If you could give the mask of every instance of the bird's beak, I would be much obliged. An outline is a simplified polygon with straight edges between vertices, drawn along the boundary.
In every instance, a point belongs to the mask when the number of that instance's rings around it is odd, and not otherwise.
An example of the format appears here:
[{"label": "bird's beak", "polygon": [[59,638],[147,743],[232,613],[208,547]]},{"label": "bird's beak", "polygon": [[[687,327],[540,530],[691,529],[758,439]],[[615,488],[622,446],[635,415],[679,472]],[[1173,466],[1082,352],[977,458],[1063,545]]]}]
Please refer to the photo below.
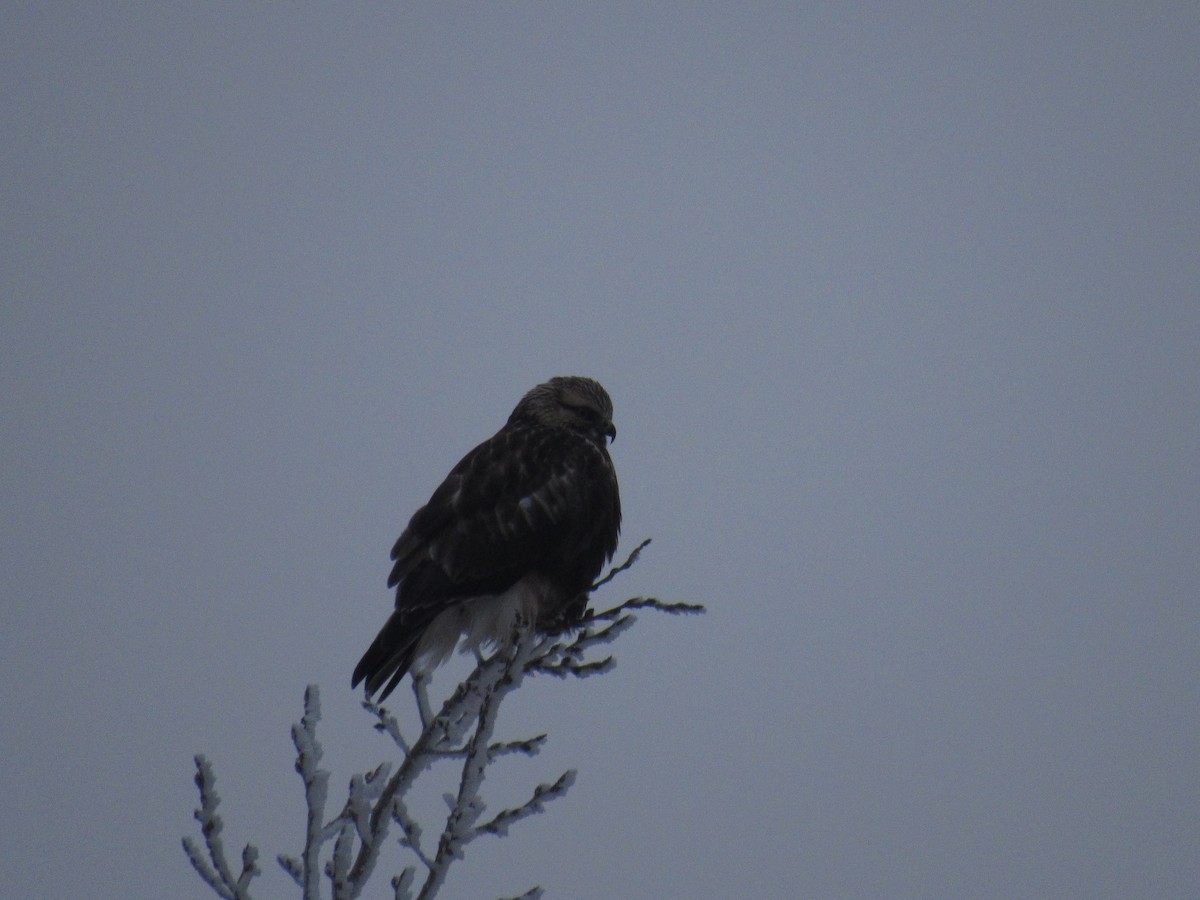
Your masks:
[{"label": "bird's beak", "polygon": [[604,433],[609,437],[610,443],[615,441],[617,433],[615,425],[612,422],[608,422]]}]

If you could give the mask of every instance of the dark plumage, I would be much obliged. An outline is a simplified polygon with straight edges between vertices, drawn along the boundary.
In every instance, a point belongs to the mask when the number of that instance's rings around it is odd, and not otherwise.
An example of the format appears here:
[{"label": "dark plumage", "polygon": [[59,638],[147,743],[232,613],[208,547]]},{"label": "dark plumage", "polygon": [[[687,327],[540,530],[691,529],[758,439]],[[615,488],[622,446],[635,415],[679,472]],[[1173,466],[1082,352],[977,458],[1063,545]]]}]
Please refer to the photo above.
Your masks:
[{"label": "dark plumage", "polygon": [[506,643],[518,619],[543,631],[556,631],[579,620],[587,605],[587,591],[616,549],[621,518],[617,479],[606,443],[615,436],[611,400],[599,382],[581,376],[557,377],[530,390],[519,402],[502,429],[468,453],[414,515],[392,549],[393,566],[387,585],[397,588],[395,610],[353,671],[352,687],[365,680],[367,693],[385,698],[412,667],[425,672],[443,662],[464,635],[467,647]]}]

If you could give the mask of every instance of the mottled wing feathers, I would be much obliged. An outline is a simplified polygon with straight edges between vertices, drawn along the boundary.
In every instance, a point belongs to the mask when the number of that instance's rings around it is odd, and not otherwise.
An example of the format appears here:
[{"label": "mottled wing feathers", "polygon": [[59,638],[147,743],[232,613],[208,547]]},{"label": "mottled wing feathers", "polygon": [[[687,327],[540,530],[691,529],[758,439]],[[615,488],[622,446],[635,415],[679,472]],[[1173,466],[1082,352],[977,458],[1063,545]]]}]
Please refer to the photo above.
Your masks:
[{"label": "mottled wing feathers", "polygon": [[[533,567],[550,562],[581,513],[595,514],[594,497],[607,484],[615,484],[615,475],[605,452],[591,443],[558,430],[531,428],[505,429],[473,450],[453,469],[425,506],[418,510],[392,549],[393,568],[387,584],[398,587],[397,608],[412,608],[475,595],[503,591]],[[608,514],[619,518],[619,506]]]}]

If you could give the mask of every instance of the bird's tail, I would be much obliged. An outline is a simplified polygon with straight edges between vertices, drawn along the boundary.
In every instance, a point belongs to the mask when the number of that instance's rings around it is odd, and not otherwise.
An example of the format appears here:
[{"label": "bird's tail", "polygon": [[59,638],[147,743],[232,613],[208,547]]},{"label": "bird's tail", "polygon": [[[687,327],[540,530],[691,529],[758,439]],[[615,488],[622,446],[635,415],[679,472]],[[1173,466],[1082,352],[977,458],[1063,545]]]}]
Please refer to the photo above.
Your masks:
[{"label": "bird's tail", "polygon": [[375,694],[387,682],[377,700],[382,701],[392,692],[409,670],[413,662],[420,639],[429,622],[419,618],[415,620],[411,613],[398,610],[393,612],[356,666],[352,676],[352,688],[365,680],[368,697]]}]

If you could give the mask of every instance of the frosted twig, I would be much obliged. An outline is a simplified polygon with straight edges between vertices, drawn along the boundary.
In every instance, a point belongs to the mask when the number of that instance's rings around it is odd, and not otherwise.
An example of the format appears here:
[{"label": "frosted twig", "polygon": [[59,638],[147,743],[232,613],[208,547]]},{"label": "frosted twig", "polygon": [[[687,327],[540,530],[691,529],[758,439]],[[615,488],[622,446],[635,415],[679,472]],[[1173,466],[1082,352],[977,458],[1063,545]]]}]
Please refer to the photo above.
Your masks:
[{"label": "frosted twig", "polygon": [[475,835],[492,834],[502,837],[507,835],[509,826],[522,819],[543,812],[545,803],[562,797],[573,784],[577,774],[575,770],[567,770],[552,784],[541,784],[537,786],[531,798],[520,807],[503,810],[489,821],[473,830]]},{"label": "frosted twig", "polygon": [[[320,767],[323,753],[316,731],[320,716],[320,694],[315,684],[306,689],[303,718],[291,728],[296,754],[295,768],[303,780],[307,813],[304,846],[299,858],[280,853],[277,861],[301,888],[304,900],[320,900],[324,874],[334,900],[353,900],[361,896],[380,859],[393,823],[400,833],[395,844],[413,854],[418,864],[405,866],[390,882],[395,900],[431,900],[444,885],[452,862],[462,858],[469,843],[485,833],[504,838],[514,824],[544,811],[546,804],[565,795],[576,777],[575,769],[566,771],[553,782],[539,784],[525,802],[482,821],[486,807],[482,791],[486,767],[505,757],[536,756],[547,740],[546,733],[523,739],[494,739],[503,698],[520,687],[526,675],[547,674],[564,679],[607,673],[615,664],[612,655],[596,656],[597,650],[613,642],[636,622],[635,610],[650,609],[676,614],[704,612],[704,606],[636,597],[601,612],[589,611],[558,633],[539,634],[526,627],[515,627],[511,641],[488,658],[477,655],[475,669],[433,712],[427,676],[412,675],[413,702],[421,730],[414,740],[405,739],[396,715],[367,697],[362,704],[374,720],[374,729],[386,735],[402,756],[397,766],[384,762],[373,770],[350,778],[347,803],[332,820],[324,822],[329,773]],[[196,756],[196,781],[202,802],[196,812],[207,854],[192,837],[183,838],[183,847],[196,873],[224,900],[249,900],[249,883],[259,873],[256,848],[248,844],[243,851],[241,872],[235,878],[221,842],[222,825],[212,770],[204,756]],[[457,789],[446,793],[448,809],[435,849],[423,847],[421,824],[410,814],[405,798],[418,778],[440,760],[461,760]],[[634,564],[650,540],[646,539],[592,588],[600,587]],[[544,892],[538,886],[510,900],[537,900]],[[421,886],[416,885],[419,868],[425,869]]]},{"label": "frosted twig", "polygon": [[706,607],[700,604],[681,602],[664,602],[652,597],[634,597],[608,610],[591,616],[591,620],[599,620],[615,618],[624,611],[647,608],[671,614],[701,614],[706,612]]},{"label": "frosted twig", "polygon": [[195,811],[194,817],[199,823],[211,864],[204,857],[195,841],[189,837],[182,838],[183,847],[193,867],[201,878],[224,900],[249,900],[249,883],[261,871],[257,865],[257,848],[248,843],[242,851],[242,869],[236,880],[225,856],[223,842],[220,836],[223,829],[223,821],[216,811],[220,801],[215,786],[215,775],[206,757],[196,754],[194,761],[197,771],[194,779],[200,794],[201,804]]},{"label": "frosted twig", "polygon": [[[292,726],[292,738],[297,751],[296,770],[304,782],[307,816],[304,848],[301,859],[302,883],[304,900],[320,900],[320,848],[325,839],[323,820],[327,794],[329,772],[318,767],[324,752],[316,736],[316,726],[320,718],[319,688],[311,684],[306,690],[304,699],[305,713],[301,721]],[[294,875],[292,865],[284,865],[285,870]]]},{"label": "frosted twig", "polygon": [[518,896],[507,898],[500,898],[500,900],[539,900],[544,894],[544,890],[540,887],[535,887]]},{"label": "frosted twig", "polygon": [[488,749],[488,762],[493,761],[499,757],[511,754],[523,754],[529,756],[536,756],[548,739],[548,735],[543,733],[528,739],[511,741],[492,744]]},{"label": "frosted twig", "polygon": [[610,569],[606,575],[592,585],[590,590],[594,591],[605,584],[609,582],[618,574],[631,568],[640,556],[643,549],[651,543],[652,538],[645,538],[631,552],[623,563]]},{"label": "frosted twig", "polygon": [[387,734],[396,744],[403,754],[407,756],[410,752],[410,745],[404,738],[400,730],[398,720],[384,707],[378,705],[368,697],[362,703],[363,707],[378,719],[374,729]]},{"label": "frosted twig", "polygon": [[395,900],[412,900],[411,888],[415,878],[415,868],[411,866],[407,866],[399,875],[393,877],[391,882],[394,892],[394,896]]},{"label": "frosted twig", "polygon": [[340,825],[337,829],[337,835],[332,856],[325,866],[325,874],[330,879],[333,897],[338,898],[346,896],[349,889],[348,876],[351,860],[355,830],[354,825],[348,818],[339,818]]},{"label": "frosted twig", "polygon": [[354,775],[351,780],[347,805],[341,816],[350,820],[354,823],[360,842],[369,838],[370,819],[374,803],[381,794],[384,780],[390,771],[391,763],[384,762],[370,773]]},{"label": "frosted twig", "polygon": [[477,671],[487,671],[487,677],[480,680],[482,699],[478,714],[478,723],[468,745],[458,792],[451,805],[432,866],[417,900],[428,900],[434,896],[444,882],[450,864],[456,859],[462,858],[466,844],[475,837],[474,824],[485,806],[479,794],[489,757],[490,744],[501,702],[505,695],[518,687],[523,676],[525,665],[537,639],[526,631],[518,629],[509,655],[500,653],[481,664]]},{"label": "frosted twig", "polygon": [[410,848],[427,870],[433,867],[433,863],[421,848],[422,827],[408,813],[406,806],[401,799],[396,798],[393,809],[393,819],[400,827],[404,835],[401,844]]}]

